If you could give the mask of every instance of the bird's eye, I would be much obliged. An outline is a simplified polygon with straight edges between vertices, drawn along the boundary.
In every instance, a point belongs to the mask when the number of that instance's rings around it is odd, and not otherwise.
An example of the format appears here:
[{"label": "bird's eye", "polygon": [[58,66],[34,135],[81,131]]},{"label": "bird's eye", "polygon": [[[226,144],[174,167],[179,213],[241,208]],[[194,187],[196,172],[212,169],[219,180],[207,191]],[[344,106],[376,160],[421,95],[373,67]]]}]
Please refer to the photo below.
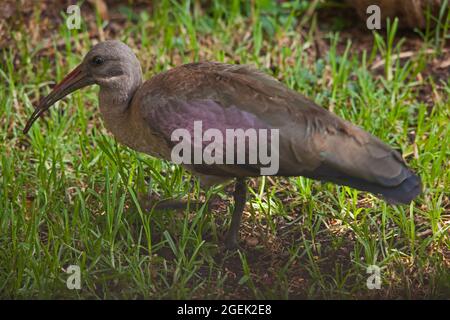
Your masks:
[{"label": "bird's eye", "polygon": [[101,56],[95,56],[94,58],[93,56],[92,63],[95,65],[99,65],[103,64],[104,60]]}]

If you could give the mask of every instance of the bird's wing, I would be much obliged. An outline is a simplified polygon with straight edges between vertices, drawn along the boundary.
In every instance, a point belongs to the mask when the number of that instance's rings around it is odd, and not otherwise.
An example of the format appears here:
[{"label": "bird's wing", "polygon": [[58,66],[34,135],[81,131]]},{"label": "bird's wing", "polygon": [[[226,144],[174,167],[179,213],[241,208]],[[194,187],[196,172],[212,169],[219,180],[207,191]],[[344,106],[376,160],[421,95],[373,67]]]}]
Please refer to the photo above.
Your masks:
[{"label": "bird's wing", "polygon": [[[400,154],[373,136],[352,124],[339,118],[298,93],[288,88],[274,78],[247,66],[229,65],[217,63],[198,63],[179,67],[153,78],[145,87],[153,101],[148,100],[142,108],[149,124],[169,140],[169,134],[175,129],[192,125],[195,120],[202,120],[207,128],[262,128],[279,130],[279,175],[292,176],[301,175],[348,185],[354,185],[360,189],[370,189],[364,183],[390,188],[397,186],[409,178],[412,174],[406,167]],[[254,167],[235,166],[227,169],[227,174],[232,176],[247,175],[255,171]]]},{"label": "bird's wing", "polygon": [[[238,158],[233,153],[233,158],[228,160],[231,165],[227,165],[226,150],[227,130],[241,129],[244,134],[247,129],[256,129],[255,134],[260,129],[270,129],[267,125],[254,115],[232,106],[225,108],[216,101],[209,99],[197,99],[186,101],[175,98],[169,98],[158,108],[153,108],[147,115],[147,122],[151,124],[153,130],[163,139],[165,144],[171,149],[183,142],[188,142],[189,148],[192,152],[182,163],[200,174],[230,177],[239,176],[259,176],[261,166],[258,162],[248,163],[249,156],[258,154],[257,144],[250,144],[248,138],[242,151],[245,161],[238,165],[232,165],[238,163]],[[212,156],[220,160],[205,164],[204,155],[208,148],[210,153],[214,149]],[[200,152],[202,159],[195,158],[194,152]],[[238,142],[233,138],[236,147]],[[209,137],[203,136],[210,134]]]}]

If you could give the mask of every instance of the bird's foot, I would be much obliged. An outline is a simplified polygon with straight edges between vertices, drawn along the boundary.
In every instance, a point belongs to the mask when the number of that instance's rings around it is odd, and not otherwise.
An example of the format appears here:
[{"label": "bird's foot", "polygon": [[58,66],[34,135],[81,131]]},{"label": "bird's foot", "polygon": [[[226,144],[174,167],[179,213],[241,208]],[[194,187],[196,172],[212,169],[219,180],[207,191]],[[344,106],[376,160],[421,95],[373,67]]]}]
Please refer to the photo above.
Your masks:
[{"label": "bird's foot", "polygon": [[187,209],[198,210],[204,202],[193,200],[190,201],[178,199],[168,199],[162,200],[156,196],[152,195],[147,197],[139,197],[139,203],[142,209],[146,211],[157,210],[155,211],[168,210],[185,210]]}]

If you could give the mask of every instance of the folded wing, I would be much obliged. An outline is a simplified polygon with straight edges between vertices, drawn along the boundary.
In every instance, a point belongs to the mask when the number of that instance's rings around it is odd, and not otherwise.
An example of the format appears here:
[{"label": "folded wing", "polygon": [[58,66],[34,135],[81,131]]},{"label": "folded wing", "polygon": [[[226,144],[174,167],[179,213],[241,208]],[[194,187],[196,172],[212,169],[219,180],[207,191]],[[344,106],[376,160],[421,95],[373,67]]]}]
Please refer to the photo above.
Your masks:
[{"label": "folded wing", "polygon": [[[349,186],[379,195],[392,202],[408,203],[421,192],[421,179],[409,169],[399,153],[375,137],[356,126],[339,118],[271,77],[249,67],[214,63],[200,63],[182,66],[160,75],[147,84],[147,90],[153,90],[152,101],[144,102],[143,111],[148,123],[170,144],[172,132],[178,128],[184,128],[193,134],[194,121],[202,121],[203,130],[216,129],[222,132],[227,129],[279,129],[279,176],[303,176]],[[255,176],[259,174],[260,165],[239,164],[231,165],[212,165],[200,164],[195,166],[195,170],[204,174],[233,177],[240,176]],[[247,146],[246,154],[256,152],[255,146]],[[145,107],[152,104],[152,108]]]}]

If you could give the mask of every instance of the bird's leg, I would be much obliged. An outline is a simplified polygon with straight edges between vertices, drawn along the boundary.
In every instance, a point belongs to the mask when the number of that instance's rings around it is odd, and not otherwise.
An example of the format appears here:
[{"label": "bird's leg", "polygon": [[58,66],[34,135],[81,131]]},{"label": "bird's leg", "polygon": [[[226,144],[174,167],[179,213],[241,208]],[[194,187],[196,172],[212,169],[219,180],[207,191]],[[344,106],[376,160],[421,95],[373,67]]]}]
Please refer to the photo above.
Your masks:
[{"label": "bird's leg", "polygon": [[205,204],[205,202],[191,199],[192,200],[173,199],[169,199],[161,200],[161,197],[154,193],[150,187],[147,195],[139,195],[138,198],[141,208],[147,211],[156,210],[154,211],[171,210],[187,210],[188,208],[192,210],[198,210],[201,206]]},{"label": "bird's leg", "polygon": [[234,196],[234,210],[232,216],[231,224],[225,239],[225,244],[226,248],[230,250],[237,249],[238,247],[239,229],[241,221],[243,211],[245,206],[247,189],[245,179],[241,178],[237,178],[235,185]]},{"label": "bird's leg", "polygon": [[154,210],[158,211],[161,210],[185,210],[189,208],[192,209],[198,210],[204,203],[204,202],[193,200],[189,201],[176,199],[167,199],[169,200],[164,200],[159,202],[154,206]]},{"label": "bird's leg", "polygon": [[178,199],[172,199],[160,200],[155,197],[148,197],[150,198],[140,199],[140,205],[144,210],[149,211],[154,210],[158,211],[163,210],[185,210],[189,208],[197,210],[204,204],[204,202],[195,200],[190,200],[190,201]]}]

